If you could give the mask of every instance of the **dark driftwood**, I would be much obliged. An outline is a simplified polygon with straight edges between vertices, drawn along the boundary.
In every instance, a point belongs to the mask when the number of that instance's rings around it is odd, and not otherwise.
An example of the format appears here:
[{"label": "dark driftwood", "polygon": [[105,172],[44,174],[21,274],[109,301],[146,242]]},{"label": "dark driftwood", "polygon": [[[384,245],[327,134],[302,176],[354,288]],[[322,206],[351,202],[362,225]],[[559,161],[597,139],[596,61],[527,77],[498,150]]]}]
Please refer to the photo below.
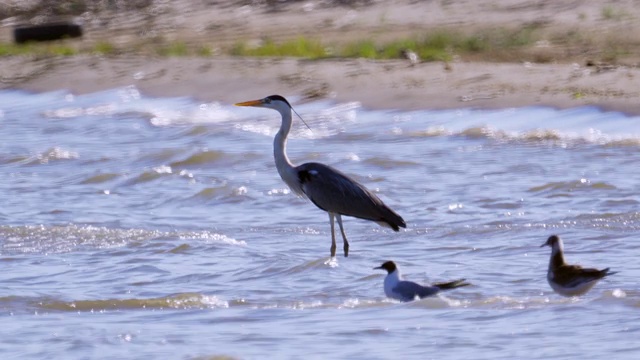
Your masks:
[{"label": "dark driftwood", "polygon": [[80,25],[69,22],[55,22],[36,25],[19,25],[14,28],[14,41],[17,43],[25,43],[31,41],[46,41],[59,40],[65,38],[74,38],[82,36],[82,29]]}]

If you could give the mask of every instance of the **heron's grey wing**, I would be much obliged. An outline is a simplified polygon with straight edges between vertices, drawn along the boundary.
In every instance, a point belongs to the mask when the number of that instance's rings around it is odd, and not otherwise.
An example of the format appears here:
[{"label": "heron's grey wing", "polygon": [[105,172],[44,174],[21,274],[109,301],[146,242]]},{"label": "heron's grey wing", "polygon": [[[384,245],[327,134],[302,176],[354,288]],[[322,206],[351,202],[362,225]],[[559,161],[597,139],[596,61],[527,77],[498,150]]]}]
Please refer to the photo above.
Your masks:
[{"label": "heron's grey wing", "polygon": [[301,186],[304,192],[314,204],[325,211],[385,223],[397,231],[399,226],[406,227],[404,220],[397,214],[386,206],[378,197],[363,186],[348,176],[333,168],[319,163],[305,163],[296,168]]},{"label": "heron's grey wing", "polygon": [[422,298],[434,295],[438,293],[439,289],[434,287],[425,286],[409,281],[400,281],[393,289],[394,292],[401,295],[405,301],[410,301],[415,300],[416,297]]}]

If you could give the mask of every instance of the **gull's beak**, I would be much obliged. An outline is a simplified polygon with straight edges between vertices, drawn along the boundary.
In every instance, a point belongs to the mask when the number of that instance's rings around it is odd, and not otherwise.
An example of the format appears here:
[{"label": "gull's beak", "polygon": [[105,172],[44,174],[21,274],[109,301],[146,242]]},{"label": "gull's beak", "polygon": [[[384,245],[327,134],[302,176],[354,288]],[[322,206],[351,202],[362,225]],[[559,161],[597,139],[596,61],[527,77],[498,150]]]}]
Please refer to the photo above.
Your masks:
[{"label": "gull's beak", "polygon": [[383,269],[383,267],[381,266],[377,266],[379,267],[375,267],[372,269]]},{"label": "gull's beak", "polygon": [[263,105],[262,100],[253,100],[249,101],[241,102],[235,104],[235,106],[249,106],[258,107]]},{"label": "gull's beak", "polygon": [[540,246],[541,248],[549,245],[548,244],[546,241],[545,243],[544,243]]}]

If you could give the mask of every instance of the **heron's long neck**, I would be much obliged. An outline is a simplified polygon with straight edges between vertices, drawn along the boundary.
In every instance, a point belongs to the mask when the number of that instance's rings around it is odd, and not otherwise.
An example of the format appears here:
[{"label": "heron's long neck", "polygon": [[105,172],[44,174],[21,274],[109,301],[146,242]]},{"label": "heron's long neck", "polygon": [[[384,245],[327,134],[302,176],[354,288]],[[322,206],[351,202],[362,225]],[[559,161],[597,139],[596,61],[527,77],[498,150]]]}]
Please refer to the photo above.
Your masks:
[{"label": "heron's long neck", "polygon": [[291,129],[292,121],[291,110],[281,111],[282,119],[282,124],[274,139],[274,155],[276,167],[280,176],[283,180],[291,189],[291,190],[300,195],[303,194],[294,165],[290,161],[286,153],[287,137]]}]

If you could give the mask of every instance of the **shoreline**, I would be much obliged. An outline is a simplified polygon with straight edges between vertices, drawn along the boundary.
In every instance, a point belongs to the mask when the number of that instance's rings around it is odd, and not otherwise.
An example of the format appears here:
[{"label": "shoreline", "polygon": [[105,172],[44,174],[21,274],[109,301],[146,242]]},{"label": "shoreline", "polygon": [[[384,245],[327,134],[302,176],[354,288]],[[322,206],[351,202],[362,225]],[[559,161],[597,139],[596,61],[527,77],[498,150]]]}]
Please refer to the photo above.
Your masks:
[{"label": "shoreline", "polygon": [[640,68],[619,66],[603,69],[572,64],[555,64],[456,62],[446,64],[439,62],[420,63],[413,66],[407,61],[399,60],[334,59],[326,60],[221,57],[203,58],[162,58],[130,55],[111,57],[88,55],[31,60],[20,56],[0,59],[2,74],[0,88],[44,92],[64,89],[76,94],[92,93],[108,89],[133,85],[146,95],[157,97],[189,96],[201,101],[218,101],[230,103],[277,94],[286,96],[299,95],[304,100],[328,98],[338,101],[358,101],[366,108],[411,110],[420,109],[482,108],[488,109],[533,106],[547,106],[557,108],[569,108],[583,106],[594,106],[607,110],[640,116]]},{"label": "shoreline", "polygon": [[[640,46],[638,41],[640,8],[625,2],[589,0],[569,4],[548,0],[527,3],[517,0],[497,0],[490,3],[467,0],[423,2],[412,0],[380,0],[339,2],[307,1],[246,2],[235,0],[222,0],[211,3],[178,0],[139,6],[125,2],[106,5],[101,2],[88,2],[84,12],[76,16],[83,24],[84,36],[68,44],[88,52],[69,56],[17,55],[0,57],[0,89],[19,89],[38,92],[66,89],[76,95],[132,85],[148,96],[188,96],[203,101],[219,101],[229,103],[279,94],[286,96],[299,95],[304,100],[328,98],[338,101],[358,101],[365,107],[375,109],[507,108],[529,106],[548,106],[558,108],[589,106],[640,116]],[[450,62],[418,62],[412,65],[408,60],[373,60],[350,58],[325,59],[234,57],[220,50],[238,43],[259,44],[268,39],[276,41],[304,36],[315,36],[329,42],[342,42],[402,40],[446,28],[471,33],[485,29],[535,28],[537,37],[528,40],[526,31],[506,40],[516,43],[520,40],[529,45],[522,48],[504,46],[494,53],[457,55],[452,49]],[[150,56],[159,47],[181,43],[205,47],[211,50],[209,56]],[[31,14],[4,19],[0,25],[0,43],[11,41],[11,26],[17,22],[47,18],[46,7]],[[117,49],[131,50],[105,55],[91,54],[90,48],[105,40]]]}]

